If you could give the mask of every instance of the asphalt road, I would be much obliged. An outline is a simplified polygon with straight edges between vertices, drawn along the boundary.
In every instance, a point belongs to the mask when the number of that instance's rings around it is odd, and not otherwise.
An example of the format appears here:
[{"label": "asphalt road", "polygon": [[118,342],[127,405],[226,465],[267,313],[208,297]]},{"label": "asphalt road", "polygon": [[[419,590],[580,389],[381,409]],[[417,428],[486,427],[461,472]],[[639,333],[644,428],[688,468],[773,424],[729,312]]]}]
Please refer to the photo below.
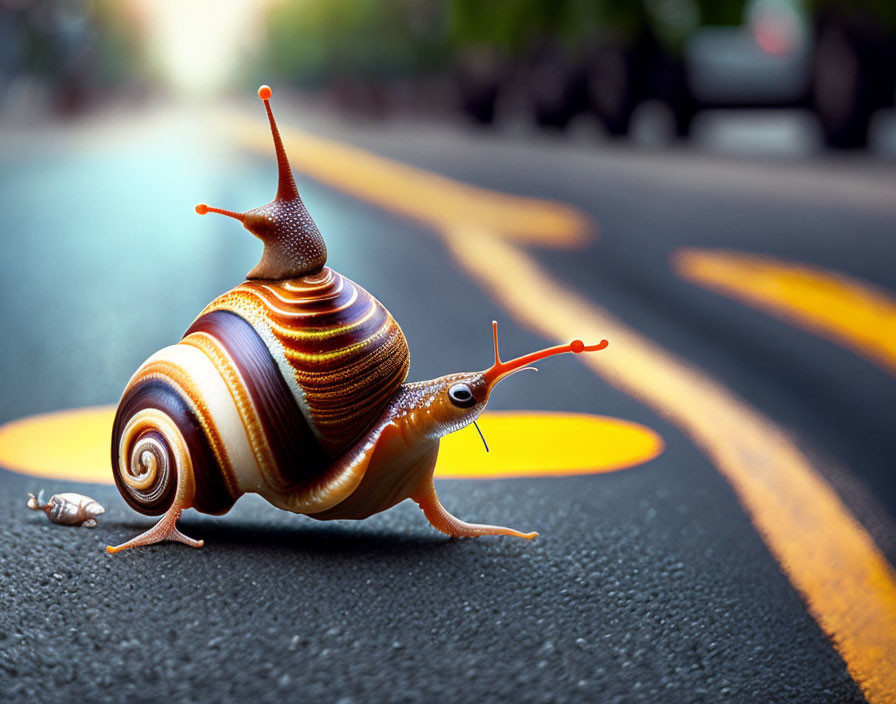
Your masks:
[{"label": "asphalt road", "polygon": [[[102,548],[130,537],[150,522],[129,510],[113,488],[43,481],[0,470],[0,692],[4,701],[370,701],[865,702],[861,689],[712,460],[678,426],[568,358],[501,386],[489,407],[598,413],[632,420],[659,431],[667,446],[660,457],[638,468],[597,476],[438,483],[442,503],[462,518],[540,531],[535,542],[490,537],[469,541],[446,541],[409,502],[363,522],[323,524],[278,511],[256,497],[243,498],[225,518],[188,513],[181,523],[187,534],[207,541],[202,551],[168,543],[111,557]],[[684,282],[669,269],[669,254],[679,246],[725,247],[814,264],[896,290],[893,188],[896,180],[889,165],[823,159],[789,164],[741,164],[679,152],[668,154],[486,136],[447,129],[341,125],[308,119],[312,129],[417,166],[490,189],[570,203],[595,219],[600,235],[578,251],[529,248],[546,270],[668,350],[696,365],[790,433],[891,563],[896,563],[895,395],[892,375],[836,344]],[[153,351],[178,339],[205,303],[240,280],[257,259],[260,245],[234,223],[192,214],[196,201],[239,210],[265,203],[275,190],[270,160],[235,143],[205,115],[161,112],[58,129],[24,131],[0,136],[0,212],[4,213],[0,287],[5,335],[0,350],[0,421],[44,411],[115,402],[132,371]],[[300,192],[327,240],[332,266],[376,293],[399,321],[412,347],[411,380],[488,365],[491,353],[488,320],[502,321],[502,350],[523,353],[546,342],[521,326],[451,258],[428,228],[299,175]],[[26,494],[39,488],[88,492],[108,508],[96,530],[58,528],[23,507]]]}]

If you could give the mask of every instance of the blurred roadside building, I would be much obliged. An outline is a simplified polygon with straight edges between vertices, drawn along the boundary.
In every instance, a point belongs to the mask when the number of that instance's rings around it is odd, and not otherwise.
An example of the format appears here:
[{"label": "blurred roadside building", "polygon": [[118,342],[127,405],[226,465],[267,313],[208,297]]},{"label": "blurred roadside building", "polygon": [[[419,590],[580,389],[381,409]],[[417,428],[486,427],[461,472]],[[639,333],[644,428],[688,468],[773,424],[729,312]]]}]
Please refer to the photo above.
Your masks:
[{"label": "blurred roadside building", "polygon": [[7,111],[23,105],[31,112],[45,111],[66,115],[78,112],[94,99],[127,86],[133,89],[141,84],[144,77],[141,56],[141,36],[139,24],[127,4],[110,0],[0,0],[0,107]]}]

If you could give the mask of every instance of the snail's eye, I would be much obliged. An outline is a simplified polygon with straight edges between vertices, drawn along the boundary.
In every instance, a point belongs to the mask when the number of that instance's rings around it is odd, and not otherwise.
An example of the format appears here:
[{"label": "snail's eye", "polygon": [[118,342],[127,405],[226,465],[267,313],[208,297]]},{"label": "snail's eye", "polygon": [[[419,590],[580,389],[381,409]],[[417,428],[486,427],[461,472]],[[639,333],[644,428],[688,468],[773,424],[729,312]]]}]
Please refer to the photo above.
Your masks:
[{"label": "snail's eye", "polygon": [[448,390],[448,394],[451,401],[455,406],[462,408],[467,408],[475,405],[475,399],[469,386],[464,383],[458,383],[451,386]]}]

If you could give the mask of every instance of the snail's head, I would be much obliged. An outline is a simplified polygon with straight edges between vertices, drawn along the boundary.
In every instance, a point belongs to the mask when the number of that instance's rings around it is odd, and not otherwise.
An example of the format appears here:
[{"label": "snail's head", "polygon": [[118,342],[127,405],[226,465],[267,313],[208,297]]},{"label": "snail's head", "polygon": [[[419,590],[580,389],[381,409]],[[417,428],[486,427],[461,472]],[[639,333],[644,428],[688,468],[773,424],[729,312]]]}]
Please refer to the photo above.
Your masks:
[{"label": "snail's head", "polygon": [[261,261],[247,276],[251,279],[267,279],[280,280],[297,278],[318,272],[326,263],[327,253],[323,238],[299,196],[295,182],[269,102],[272,92],[268,86],[260,86],[258,93],[266,108],[274,141],[279,173],[278,188],[275,199],[267,204],[242,213],[213,207],[201,203],[196,206],[196,213],[203,215],[211,212],[228,216],[238,220],[265,244]]},{"label": "snail's head", "polygon": [[43,501],[43,490],[41,490],[37,496],[31,493],[28,494],[29,498],[27,502],[27,508],[34,510],[44,510],[46,506]]},{"label": "snail's head", "polygon": [[435,427],[430,431],[433,435],[441,437],[464,427],[475,421],[486,407],[491,392],[499,382],[520,371],[534,369],[531,365],[538,361],[557,354],[590,352],[604,349],[609,344],[605,339],[594,345],[585,345],[581,340],[540,350],[508,361],[502,361],[499,355],[497,322],[492,322],[495,360],[492,366],[483,371],[461,373],[444,376],[427,383],[425,389],[420,390],[424,398],[418,400],[418,405],[425,407],[430,421]]}]

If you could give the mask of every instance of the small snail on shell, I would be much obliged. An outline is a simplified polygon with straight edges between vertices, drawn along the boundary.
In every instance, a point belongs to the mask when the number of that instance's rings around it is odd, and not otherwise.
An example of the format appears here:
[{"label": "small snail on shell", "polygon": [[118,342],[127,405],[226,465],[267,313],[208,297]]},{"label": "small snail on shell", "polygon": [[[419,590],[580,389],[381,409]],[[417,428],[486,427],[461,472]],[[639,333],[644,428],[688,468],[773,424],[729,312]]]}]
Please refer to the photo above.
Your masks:
[{"label": "small snail on shell", "polygon": [[265,244],[262,257],[245,282],[211,302],[189,328],[181,341],[154,354],[133,375],[119,404],[113,428],[112,461],[116,484],[127,503],[140,513],[163,516],[153,528],[109,552],[173,539],[198,548],[204,543],[184,536],[175,525],[183,509],[191,507],[203,513],[224,514],[243,493],[257,493],[278,508],[321,520],[366,518],[411,497],[436,529],[456,538],[496,534],[533,538],[538,535],[495,526],[468,524],[452,516],[439,504],[432,480],[441,437],[473,423],[484,409],[492,389],[501,380],[539,360],[558,353],[603,350],[607,341],[588,347],[578,340],[505,362],[498,355],[497,323],[493,323],[495,362],[488,370],[453,374],[428,381],[405,383],[410,356],[404,334],[384,306],[363,288],[327,267],[324,240],[300,199],[269,103],[271,89],[263,85],[258,93],[267,110],[280,171],[276,199],[244,214],[198,205],[197,213],[217,212],[237,219]]}]

